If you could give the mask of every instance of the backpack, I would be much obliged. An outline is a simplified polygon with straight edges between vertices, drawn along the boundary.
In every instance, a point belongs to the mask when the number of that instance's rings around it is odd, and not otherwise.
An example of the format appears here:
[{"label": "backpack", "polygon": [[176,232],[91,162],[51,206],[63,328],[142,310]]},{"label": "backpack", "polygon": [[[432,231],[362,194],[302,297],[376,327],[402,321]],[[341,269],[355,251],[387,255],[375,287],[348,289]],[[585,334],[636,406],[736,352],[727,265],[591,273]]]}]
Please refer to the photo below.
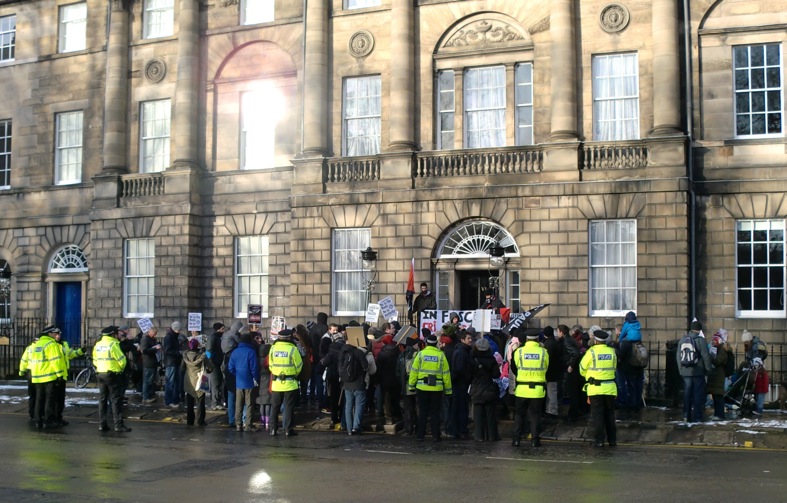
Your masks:
[{"label": "backpack", "polygon": [[647,347],[640,341],[632,343],[632,347],[631,352],[629,356],[628,362],[632,367],[639,368],[643,368],[647,367],[649,360],[649,355]]},{"label": "backpack", "polygon": [[342,351],[338,365],[339,378],[343,382],[351,382],[357,380],[361,371],[360,366],[356,358],[354,349],[353,351]]},{"label": "backpack", "polygon": [[727,358],[725,366],[725,377],[730,377],[735,373],[736,369],[735,360],[735,354],[731,351],[727,351]]},{"label": "backpack", "polygon": [[689,335],[686,335],[680,342],[678,349],[680,353],[680,362],[683,367],[695,367],[699,362],[699,356],[700,356],[693,338]]}]

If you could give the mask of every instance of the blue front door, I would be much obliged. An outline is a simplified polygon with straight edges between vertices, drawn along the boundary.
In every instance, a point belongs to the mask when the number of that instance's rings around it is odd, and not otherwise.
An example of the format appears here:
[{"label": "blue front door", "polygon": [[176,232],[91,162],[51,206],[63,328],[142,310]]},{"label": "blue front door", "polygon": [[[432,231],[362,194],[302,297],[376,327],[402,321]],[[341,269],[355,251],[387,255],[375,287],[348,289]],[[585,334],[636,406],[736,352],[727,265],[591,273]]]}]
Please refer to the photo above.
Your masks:
[{"label": "blue front door", "polygon": [[62,331],[61,339],[68,342],[71,347],[75,348],[80,346],[80,337],[82,304],[82,286],[81,282],[58,282],[54,283],[55,307],[55,323]]}]

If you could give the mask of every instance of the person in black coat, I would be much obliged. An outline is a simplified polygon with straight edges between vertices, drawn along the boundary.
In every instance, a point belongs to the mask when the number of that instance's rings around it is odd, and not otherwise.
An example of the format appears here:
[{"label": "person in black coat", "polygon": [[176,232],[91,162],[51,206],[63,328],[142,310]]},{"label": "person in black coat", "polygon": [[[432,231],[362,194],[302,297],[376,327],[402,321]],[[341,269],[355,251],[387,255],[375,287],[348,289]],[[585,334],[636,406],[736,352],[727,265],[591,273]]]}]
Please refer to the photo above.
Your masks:
[{"label": "person in black coat", "polygon": [[[220,369],[224,359],[224,353],[221,346],[223,333],[225,332],[226,328],[224,324],[220,322],[213,323],[213,331],[208,337],[206,345],[206,356],[211,362],[213,369]],[[225,390],[223,373],[219,370],[209,373],[209,383],[211,399],[210,408],[213,410],[225,410],[224,402]]]},{"label": "person in black coat", "polygon": [[546,374],[546,379],[547,383],[546,390],[545,412],[547,417],[557,418],[558,414],[558,393],[559,383],[562,379],[564,370],[562,358],[563,353],[561,344],[555,337],[554,330],[550,325],[543,329],[544,337],[543,347],[547,350],[549,357],[549,363]]},{"label": "person in black coat", "polygon": [[453,433],[455,438],[469,438],[468,425],[469,406],[468,399],[469,398],[468,391],[472,378],[471,371],[471,354],[473,343],[473,339],[471,335],[465,332],[462,332],[453,352],[452,360],[450,362],[450,368],[453,391],[451,405],[451,414],[453,422]]},{"label": "person in black coat", "polygon": [[474,437],[475,441],[495,441],[500,439],[498,431],[496,410],[499,397],[499,387],[493,380],[500,377],[500,368],[490,349],[488,341],[482,338],[476,341],[472,351],[470,362],[471,375],[470,400],[473,405]]},{"label": "person in black coat", "polygon": [[562,346],[562,354],[563,362],[566,372],[565,378],[566,386],[566,391],[569,397],[569,409],[567,419],[570,421],[576,421],[581,414],[584,408],[581,403],[582,397],[582,383],[583,379],[579,373],[579,363],[582,356],[582,352],[578,342],[569,334],[569,328],[565,325],[559,325],[556,337],[560,342]]},{"label": "person in black coat", "polygon": [[396,374],[399,355],[399,350],[396,343],[393,342],[393,337],[387,335],[382,338],[384,345],[377,357],[377,368],[376,375],[378,375],[383,397],[383,404],[385,424],[391,425],[399,421],[401,416],[400,403],[400,390],[401,386]]}]

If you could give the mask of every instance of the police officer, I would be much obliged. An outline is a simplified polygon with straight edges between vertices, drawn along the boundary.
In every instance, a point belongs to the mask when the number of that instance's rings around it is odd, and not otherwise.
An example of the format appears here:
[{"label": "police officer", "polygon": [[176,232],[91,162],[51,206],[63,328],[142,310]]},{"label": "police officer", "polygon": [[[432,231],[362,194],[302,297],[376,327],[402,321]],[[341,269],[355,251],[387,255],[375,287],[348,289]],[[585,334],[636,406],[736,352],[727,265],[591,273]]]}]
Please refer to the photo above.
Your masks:
[{"label": "police officer", "polygon": [[30,361],[31,381],[35,385],[36,404],[34,413],[37,429],[59,427],[56,417],[56,403],[57,399],[56,390],[59,381],[65,382],[66,376],[66,369],[63,363],[64,359],[62,346],[55,339],[53,335],[60,332],[59,328],[53,325],[43,329],[38,341],[33,351],[33,355]]},{"label": "police officer", "polygon": [[617,394],[617,387],[615,381],[615,371],[617,367],[617,358],[614,349],[606,344],[609,334],[602,330],[595,330],[592,335],[592,344],[581,360],[579,368],[580,374],[586,379],[585,390],[590,400],[591,414],[591,422],[594,440],[592,446],[599,447],[604,447],[605,432],[609,446],[616,447],[615,401]]},{"label": "police officer", "polygon": [[61,364],[65,369],[66,379],[56,381],[55,388],[56,395],[55,416],[55,420],[59,426],[65,426],[69,424],[63,417],[65,405],[66,391],[66,384],[71,360],[85,354],[85,348],[80,348],[74,349],[70,347],[67,341],[62,340],[62,333],[59,331],[53,333],[55,340],[62,346],[63,354],[63,360]]},{"label": "police officer", "polygon": [[531,432],[531,447],[540,447],[541,418],[546,392],[546,373],[549,363],[549,354],[538,342],[539,333],[538,329],[527,329],[524,333],[527,342],[515,351],[510,363],[512,372],[515,377],[515,424],[512,442],[512,446],[518,447],[527,422]]},{"label": "police officer", "polygon": [[431,415],[431,426],[433,441],[438,443],[441,439],[440,428],[440,412],[444,395],[452,395],[452,385],[449,365],[444,353],[437,348],[438,339],[436,334],[430,334],[426,339],[426,347],[416,354],[409,377],[408,386],[409,392],[415,392],[418,408],[417,440],[423,441],[425,436],[427,416]]},{"label": "police officer", "polygon": [[131,428],[125,427],[122,416],[122,401],[123,395],[122,374],[127,363],[126,357],[121,350],[118,338],[118,326],[110,326],[102,329],[101,338],[93,348],[93,361],[96,368],[100,395],[99,400],[99,431],[109,431],[107,420],[107,410],[108,402],[110,403],[114,419],[114,431],[119,432],[130,432]]},{"label": "police officer", "polygon": [[271,414],[269,424],[269,431],[271,436],[277,436],[278,418],[278,412],[283,403],[282,422],[286,437],[297,435],[292,424],[294,405],[299,392],[299,378],[303,365],[302,359],[299,350],[292,340],[292,330],[286,328],[278,332],[278,336],[271,347],[268,359],[268,365],[271,376],[271,393],[272,397]]},{"label": "police officer", "polygon": [[36,396],[35,392],[36,388],[31,379],[31,373],[30,371],[33,359],[35,346],[39,339],[37,335],[31,344],[27,346],[20,361],[19,377],[26,377],[28,389],[28,410],[31,424],[35,422],[35,410]]}]

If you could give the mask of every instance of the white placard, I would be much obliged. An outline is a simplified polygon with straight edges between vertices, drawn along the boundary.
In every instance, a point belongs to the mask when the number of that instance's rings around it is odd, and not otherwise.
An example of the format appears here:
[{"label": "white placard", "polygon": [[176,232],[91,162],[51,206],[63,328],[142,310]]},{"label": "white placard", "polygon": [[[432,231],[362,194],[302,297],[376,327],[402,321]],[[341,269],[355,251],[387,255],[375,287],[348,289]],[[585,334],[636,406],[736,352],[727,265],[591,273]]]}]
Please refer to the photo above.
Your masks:
[{"label": "white placard", "polygon": [[387,320],[397,316],[397,311],[393,299],[389,296],[379,300],[379,304],[381,309],[383,318]]},{"label": "white placard", "polygon": [[367,306],[366,314],[365,318],[365,322],[371,324],[376,324],[379,318],[381,310],[381,305],[372,303]]},{"label": "white placard", "polygon": [[137,324],[142,332],[146,335],[148,331],[153,328],[153,324],[149,318],[143,318],[138,320],[137,319]]},{"label": "white placard", "polygon": [[270,334],[273,335],[278,335],[280,331],[286,329],[286,321],[285,317],[281,316],[274,316],[271,321],[271,325]]},{"label": "white placard", "polygon": [[474,314],[472,326],[479,332],[489,332],[493,326],[491,322],[494,315],[494,310],[488,310],[478,309]]},{"label": "white placard", "polygon": [[195,331],[200,332],[202,329],[202,313],[188,313],[188,325],[187,330],[190,332]]}]

